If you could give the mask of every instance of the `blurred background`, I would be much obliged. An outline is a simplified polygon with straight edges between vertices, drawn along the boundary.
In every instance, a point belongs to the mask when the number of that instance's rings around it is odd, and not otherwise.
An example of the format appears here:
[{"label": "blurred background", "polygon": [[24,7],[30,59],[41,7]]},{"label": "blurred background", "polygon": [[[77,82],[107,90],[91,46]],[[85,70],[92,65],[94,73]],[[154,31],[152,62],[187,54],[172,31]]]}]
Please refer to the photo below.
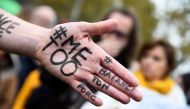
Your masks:
[{"label": "blurred background", "polygon": [[[127,105],[123,105],[100,93],[93,89],[96,94],[105,99],[105,105],[99,109],[144,109],[148,107],[150,109],[188,109],[188,105],[190,105],[190,0],[108,0],[0,0],[0,7],[6,11],[27,21],[47,28],[53,28],[56,24],[77,21],[95,22],[112,18],[118,19],[120,23],[116,31],[110,33],[104,34],[104,38],[93,39],[96,43],[112,56],[118,60],[123,65],[136,75],[140,82],[140,88],[145,98],[139,104],[133,101]],[[50,75],[37,61],[24,56],[21,56],[10,54],[0,50],[0,109],[80,109],[97,109],[82,98],[66,84]],[[114,47],[111,45],[117,45]]]}]

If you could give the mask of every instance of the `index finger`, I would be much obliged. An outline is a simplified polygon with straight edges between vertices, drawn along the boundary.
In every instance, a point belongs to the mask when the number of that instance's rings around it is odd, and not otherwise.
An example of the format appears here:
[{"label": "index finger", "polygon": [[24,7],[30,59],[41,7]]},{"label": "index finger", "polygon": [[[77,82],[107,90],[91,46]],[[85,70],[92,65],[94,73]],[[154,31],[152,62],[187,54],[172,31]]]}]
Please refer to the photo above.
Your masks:
[{"label": "index finger", "polygon": [[122,65],[117,61],[106,53],[104,53],[104,55],[100,57],[100,61],[102,66],[108,69],[116,75],[122,79],[126,82],[132,87],[137,87],[138,85],[138,81],[134,75]]}]

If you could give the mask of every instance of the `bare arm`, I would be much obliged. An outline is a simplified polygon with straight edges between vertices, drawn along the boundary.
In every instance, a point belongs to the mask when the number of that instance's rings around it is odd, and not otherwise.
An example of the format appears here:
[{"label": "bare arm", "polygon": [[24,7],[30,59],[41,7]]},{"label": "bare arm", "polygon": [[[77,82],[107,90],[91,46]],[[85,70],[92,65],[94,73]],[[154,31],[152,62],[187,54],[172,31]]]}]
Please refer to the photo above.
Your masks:
[{"label": "bare arm", "polygon": [[21,54],[26,55],[32,57],[34,57],[35,50],[38,42],[39,42],[40,38],[46,36],[49,30],[36,25],[31,24],[16,17],[11,15],[8,13],[2,10],[0,10],[0,49],[2,49],[6,51]]},{"label": "bare arm", "polygon": [[128,103],[130,98],[132,98],[137,101],[141,100],[142,96],[139,91],[135,88],[138,84],[138,82],[134,76],[126,69],[113,58],[110,56],[102,49],[93,42],[90,37],[97,34],[102,34],[113,30],[118,22],[115,20],[109,20],[101,22],[94,23],[80,22],[74,22],[62,24],[56,26],[52,29],[48,29],[31,24],[9,14],[2,10],[0,10],[0,48],[6,51],[29,56],[38,59],[41,63],[50,73],[69,84],[74,89],[84,97],[92,103],[98,106],[102,105],[101,99],[97,97],[88,88],[85,84],[89,84],[99,90],[123,103]]}]

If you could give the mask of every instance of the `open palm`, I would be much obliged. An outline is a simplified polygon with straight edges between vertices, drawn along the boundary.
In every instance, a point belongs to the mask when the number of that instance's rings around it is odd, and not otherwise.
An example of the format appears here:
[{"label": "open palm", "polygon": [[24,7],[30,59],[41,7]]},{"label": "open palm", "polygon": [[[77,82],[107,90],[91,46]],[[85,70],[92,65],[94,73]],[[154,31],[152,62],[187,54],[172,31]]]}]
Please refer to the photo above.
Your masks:
[{"label": "open palm", "polygon": [[98,106],[102,105],[102,100],[94,95],[87,86],[87,84],[90,85],[99,90],[123,103],[128,103],[131,97],[132,98],[137,101],[141,100],[142,96],[136,88],[138,83],[134,76],[126,69],[113,58],[110,56],[102,49],[93,42],[90,37],[94,35],[101,34],[111,31],[114,29],[117,23],[116,20],[111,19],[113,20],[109,20],[96,23],[78,22],[74,22],[62,24],[56,26],[47,33],[46,34],[50,37],[43,37],[39,43],[36,52],[37,57],[45,68],[55,76],[69,84],[72,87],[84,97],[92,103]]}]

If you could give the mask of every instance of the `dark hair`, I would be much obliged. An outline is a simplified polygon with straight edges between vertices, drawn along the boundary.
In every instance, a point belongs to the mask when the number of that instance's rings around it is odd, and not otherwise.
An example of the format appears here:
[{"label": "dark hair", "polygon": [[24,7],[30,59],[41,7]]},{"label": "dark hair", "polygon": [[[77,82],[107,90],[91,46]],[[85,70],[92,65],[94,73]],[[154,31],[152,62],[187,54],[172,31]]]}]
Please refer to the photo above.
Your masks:
[{"label": "dark hair", "polygon": [[188,105],[190,105],[190,72],[188,72],[186,73],[181,75],[182,80],[182,84],[183,90],[186,96],[186,100]]},{"label": "dark hair", "polygon": [[167,60],[168,69],[164,76],[166,76],[170,74],[174,69],[176,65],[175,54],[175,50],[168,42],[161,40],[156,40],[158,41],[154,41],[146,43],[144,45],[140,51],[138,58],[139,61],[143,58],[144,54],[145,56],[147,52],[153,49],[158,46],[161,46],[164,50],[165,55]]},{"label": "dark hair", "polygon": [[182,82],[185,94],[189,93],[190,91],[190,72],[188,72],[186,73],[182,75],[181,74],[182,80]]},{"label": "dark hair", "polygon": [[[131,18],[133,22],[133,26],[130,33],[129,32],[128,41],[129,43],[127,44],[117,57],[114,57],[116,60],[126,67],[129,67],[131,61],[134,55],[134,53],[136,49],[138,42],[138,25],[136,17],[128,10],[123,8],[115,8],[111,10],[103,17],[102,21],[103,20],[105,20],[110,19],[108,18],[112,15],[111,14],[115,13],[119,13],[127,17]],[[96,40],[95,40],[96,42],[100,40],[100,39],[98,36]]]}]

